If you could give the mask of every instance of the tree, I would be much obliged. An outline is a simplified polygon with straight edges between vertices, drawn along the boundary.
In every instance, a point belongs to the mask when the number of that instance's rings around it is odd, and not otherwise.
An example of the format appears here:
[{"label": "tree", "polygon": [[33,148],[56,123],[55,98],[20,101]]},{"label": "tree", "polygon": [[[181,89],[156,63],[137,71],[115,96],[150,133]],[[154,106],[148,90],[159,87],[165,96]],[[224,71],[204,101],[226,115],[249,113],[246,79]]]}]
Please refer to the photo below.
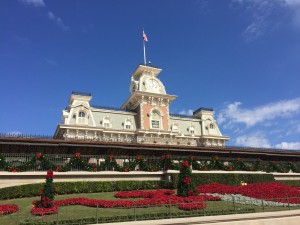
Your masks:
[{"label": "tree", "polygon": [[54,176],[53,171],[47,171],[46,180],[46,182],[44,186],[41,190],[40,195],[41,193],[41,200],[37,202],[37,207],[44,208],[50,208],[53,206],[54,196],[56,192],[55,188],[53,184],[53,182]]},{"label": "tree", "polygon": [[177,186],[177,195],[187,197],[187,196],[198,195],[198,192],[196,188],[192,179],[192,171],[189,165],[189,162],[187,161],[182,161],[181,165],[180,170],[179,178]]}]

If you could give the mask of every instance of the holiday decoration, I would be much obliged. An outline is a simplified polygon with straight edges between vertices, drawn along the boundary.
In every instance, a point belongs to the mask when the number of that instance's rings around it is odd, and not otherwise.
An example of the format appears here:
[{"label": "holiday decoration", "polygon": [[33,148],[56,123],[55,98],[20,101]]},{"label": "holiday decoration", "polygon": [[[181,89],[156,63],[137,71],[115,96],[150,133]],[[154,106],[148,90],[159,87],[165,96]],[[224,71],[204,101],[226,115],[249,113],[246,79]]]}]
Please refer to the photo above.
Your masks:
[{"label": "holiday decoration", "polygon": [[179,178],[177,186],[177,195],[179,196],[183,196],[185,197],[197,195],[198,193],[197,189],[196,189],[191,177],[192,175],[192,171],[190,167],[189,161],[182,161],[181,165],[180,170]]}]

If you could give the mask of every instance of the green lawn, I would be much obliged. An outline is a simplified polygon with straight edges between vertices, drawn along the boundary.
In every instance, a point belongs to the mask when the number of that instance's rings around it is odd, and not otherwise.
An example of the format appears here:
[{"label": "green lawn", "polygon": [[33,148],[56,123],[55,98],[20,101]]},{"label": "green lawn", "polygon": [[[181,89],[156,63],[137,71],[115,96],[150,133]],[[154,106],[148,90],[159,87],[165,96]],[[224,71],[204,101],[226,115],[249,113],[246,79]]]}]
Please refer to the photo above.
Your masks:
[{"label": "green lawn", "polygon": [[[96,218],[103,219],[108,217],[112,221],[118,221],[120,216],[123,216],[125,220],[134,220],[135,215],[139,220],[142,214],[145,219],[149,218],[172,217],[197,216],[223,214],[238,213],[255,212],[279,210],[288,210],[288,207],[267,207],[237,204],[230,202],[217,201],[207,202],[207,207],[203,210],[199,210],[188,212],[180,210],[175,206],[169,207],[165,206],[157,207],[123,209],[125,208],[114,208],[110,209],[102,208],[95,208],[83,206],[67,206],[59,208],[58,214],[50,215],[42,217],[32,216],[30,212],[32,205],[32,201],[40,198],[35,197],[33,198],[28,198],[5,200],[0,201],[0,204],[9,204],[14,203],[20,206],[19,212],[10,215],[0,216],[0,224],[11,225],[27,220],[32,221],[50,221],[74,219],[89,218]],[[56,196],[56,200],[62,199],[83,197],[88,198],[112,200],[118,200],[113,196],[115,192],[109,192],[105,193],[89,193]]]}]

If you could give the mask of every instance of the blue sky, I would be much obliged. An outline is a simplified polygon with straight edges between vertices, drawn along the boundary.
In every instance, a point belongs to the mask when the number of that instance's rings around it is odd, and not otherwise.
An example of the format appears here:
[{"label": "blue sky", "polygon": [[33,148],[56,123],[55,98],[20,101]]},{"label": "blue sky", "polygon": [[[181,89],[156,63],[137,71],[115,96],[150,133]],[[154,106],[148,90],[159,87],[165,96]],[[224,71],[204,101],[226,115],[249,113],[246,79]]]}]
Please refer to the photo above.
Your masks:
[{"label": "blue sky", "polygon": [[52,135],[61,121],[62,111],[67,105],[72,90],[91,92],[93,96],[92,104],[99,105],[120,107],[129,95],[130,76],[139,63],[143,63],[143,50],[141,28],[144,27],[149,40],[147,44],[147,59],[164,70],[159,77],[163,82],[168,93],[178,95],[178,99],[170,106],[170,112],[188,114],[200,107],[210,107],[215,109],[215,117],[223,134],[232,136],[228,145],[279,148],[300,149],[300,0],[169,0],[136,1],[110,0],[68,0],[3,0],[0,4],[0,63],[1,93],[0,132],[5,133],[18,132],[28,134],[41,134]]}]

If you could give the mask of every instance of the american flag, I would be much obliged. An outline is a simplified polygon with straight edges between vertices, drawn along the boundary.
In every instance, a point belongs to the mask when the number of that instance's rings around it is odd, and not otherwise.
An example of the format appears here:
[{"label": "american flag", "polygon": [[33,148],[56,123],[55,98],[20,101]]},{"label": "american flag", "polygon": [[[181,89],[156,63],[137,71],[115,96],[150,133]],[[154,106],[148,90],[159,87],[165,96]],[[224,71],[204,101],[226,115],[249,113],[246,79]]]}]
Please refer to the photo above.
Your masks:
[{"label": "american flag", "polygon": [[148,42],[148,39],[143,29],[143,40],[146,42]]}]

